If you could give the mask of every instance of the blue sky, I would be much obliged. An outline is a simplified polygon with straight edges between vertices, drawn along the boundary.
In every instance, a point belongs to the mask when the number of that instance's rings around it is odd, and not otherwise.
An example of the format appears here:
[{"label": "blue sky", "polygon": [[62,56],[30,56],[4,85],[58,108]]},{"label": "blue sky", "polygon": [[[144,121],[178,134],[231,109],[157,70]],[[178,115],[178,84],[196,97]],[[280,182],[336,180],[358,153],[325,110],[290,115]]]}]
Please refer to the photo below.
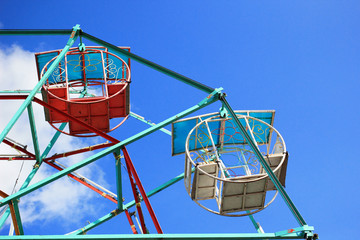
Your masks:
[{"label": "blue sky", "polygon": [[[79,23],[84,31],[118,46],[130,46],[132,52],[182,74],[212,87],[223,87],[230,105],[237,110],[276,109],[275,126],[284,138],[290,155],[288,168],[286,189],[308,224],[314,227],[322,239],[354,238],[359,226],[358,187],[357,138],[360,132],[356,125],[360,119],[358,100],[360,69],[360,33],[358,29],[360,6],[359,1],[223,1],[70,1],[34,3],[28,0],[15,3],[2,0],[0,8],[0,26],[5,29],[69,29]],[[132,61],[131,106],[133,111],[156,123],[195,104],[207,95],[206,94]],[[248,218],[229,218],[216,216],[201,209],[187,197],[184,185],[180,182],[150,199],[165,233],[255,232]],[[150,190],[183,171],[184,157],[171,157],[171,138],[159,131],[127,147],[146,190]],[[80,221],[73,224],[65,224],[67,218],[30,222],[24,226],[26,233],[61,234],[69,232],[97,219],[116,208],[113,203],[94,197],[97,207],[77,215]],[[68,36],[0,36],[0,49],[10,56],[13,44],[30,53],[63,48]],[[298,226],[280,197],[269,208],[254,216],[267,233]],[[130,232],[125,216],[121,215],[89,233],[126,233]],[[95,178],[95,168],[102,172],[104,184],[114,190],[114,178],[113,159],[109,157],[98,162],[92,170]],[[111,134],[121,140],[145,128],[144,124],[130,118],[126,124]],[[198,113],[216,112],[220,105],[216,104]],[[35,82],[23,84],[28,89],[35,86]],[[12,79],[0,79],[4,85]],[[39,222],[47,228],[39,230]],[[150,230],[154,231],[149,220]]]}]

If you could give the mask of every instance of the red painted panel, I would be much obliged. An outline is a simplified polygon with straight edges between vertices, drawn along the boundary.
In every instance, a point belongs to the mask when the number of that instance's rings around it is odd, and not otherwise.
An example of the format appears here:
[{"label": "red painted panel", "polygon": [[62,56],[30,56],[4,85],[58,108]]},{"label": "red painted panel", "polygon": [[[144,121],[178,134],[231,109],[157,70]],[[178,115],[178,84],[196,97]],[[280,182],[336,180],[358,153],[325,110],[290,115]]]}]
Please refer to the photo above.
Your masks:
[{"label": "red painted panel", "polygon": [[[48,93],[50,92],[56,96],[62,99],[66,100],[67,98],[67,91],[66,87],[61,87],[57,88],[49,88],[47,94],[47,103],[52,106],[64,112],[67,112],[67,107],[66,102],[63,101],[58,99],[50,94]],[[49,114],[49,122],[54,123],[63,122],[67,122],[68,119],[64,116],[50,109]]]},{"label": "red painted panel", "polygon": [[[115,96],[109,99],[109,112],[110,118],[114,118],[123,117],[127,116],[129,113],[128,90],[129,86],[127,86],[122,92]],[[124,87],[124,83],[119,83],[115,84],[107,85],[109,97],[113,96],[115,94],[119,91]]]},{"label": "red painted panel", "polygon": [[68,103],[68,110],[69,114],[76,118],[87,117],[91,114],[90,113],[88,105],[88,104],[69,103]]},{"label": "red painted panel", "polygon": [[[66,102],[54,97],[47,92],[46,94],[47,98],[47,103],[56,108],[71,115],[72,116],[104,132],[110,132],[110,126],[109,119],[113,118],[126,117],[129,113],[129,85],[121,93],[116,94],[123,89],[125,84],[121,83],[107,85],[108,97],[115,96],[105,101],[105,97],[76,98],[71,100],[71,102]],[[48,112],[48,121],[52,123],[69,122],[70,134],[78,134],[91,133],[87,128],[80,124],[73,121],[69,121],[66,117],[52,110]],[[60,98],[66,100],[68,97],[68,90],[64,87],[57,88],[49,88],[50,92]]]},{"label": "red painted panel", "polygon": [[[99,100],[104,98],[86,98],[80,99],[73,100],[77,102],[68,103],[69,114],[101,131],[105,132],[109,132],[109,121],[108,104],[108,100],[92,103],[89,101]],[[76,134],[91,133],[87,128],[80,124],[72,121],[71,120],[69,126],[70,130],[70,134]],[[86,104],[84,103],[75,103],[78,102],[90,102]]]}]

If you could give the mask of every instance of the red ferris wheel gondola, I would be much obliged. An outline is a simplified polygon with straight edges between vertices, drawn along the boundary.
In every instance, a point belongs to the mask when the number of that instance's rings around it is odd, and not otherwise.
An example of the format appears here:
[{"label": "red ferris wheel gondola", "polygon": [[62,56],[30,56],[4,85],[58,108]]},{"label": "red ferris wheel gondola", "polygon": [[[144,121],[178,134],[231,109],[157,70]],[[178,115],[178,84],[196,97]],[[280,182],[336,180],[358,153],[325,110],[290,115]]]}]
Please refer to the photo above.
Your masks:
[{"label": "red ferris wheel gondola", "polygon": [[[87,47],[86,50],[81,51],[77,48],[72,48],[66,55],[57,68],[51,75],[43,86],[42,93],[44,101],[50,105],[74,117],[95,128],[104,132],[110,132],[119,126],[127,119],[129,112],[130,58],[121,58],[103,47]],[[69,122],[69,130],[68,134],[75,136],[92,136],[90,131],[84,126],[55,111],[44,108],[46,121],[48,121],[54,128],[58,130],[57,123]],[[60,50],[36,53],[36,59],[39,79],[43,76],[50,64],[56,59],[60,52]],[[110,127],[110,119],[123,118],[121,122],[114,127]],[[129,48],[122,48],[129,51]]]}]

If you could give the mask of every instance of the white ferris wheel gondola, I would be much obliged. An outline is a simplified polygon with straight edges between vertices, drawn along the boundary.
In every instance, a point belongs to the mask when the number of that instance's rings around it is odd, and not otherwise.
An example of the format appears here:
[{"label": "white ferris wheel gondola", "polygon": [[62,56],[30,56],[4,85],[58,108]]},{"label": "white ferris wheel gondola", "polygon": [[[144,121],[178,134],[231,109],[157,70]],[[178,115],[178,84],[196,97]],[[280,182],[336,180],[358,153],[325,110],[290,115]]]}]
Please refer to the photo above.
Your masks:
[{"label": "white ferris wheel gondola", "polygon": [[[259,212],[271,204],[275,199],[277,192],[271,194],[270,199],[266,200],[267,192],[276,190],[274,185],[262,167],[256,156],[230,117],[222,117],[218,114],[208,114],[182,120],[173,124],[173,155],[185,153],[185,187],[192,200],[205,209],[214,213],[227,216],[243,216]],[[238,118],[254,141],[273,171],[283,185],[285,185],[286,170],[288,157],[284,140],[278,131],[272,126],[275,112],[276,111],[236,111]],[[180,147],[180,142],[184,142],[184,148]]]}]

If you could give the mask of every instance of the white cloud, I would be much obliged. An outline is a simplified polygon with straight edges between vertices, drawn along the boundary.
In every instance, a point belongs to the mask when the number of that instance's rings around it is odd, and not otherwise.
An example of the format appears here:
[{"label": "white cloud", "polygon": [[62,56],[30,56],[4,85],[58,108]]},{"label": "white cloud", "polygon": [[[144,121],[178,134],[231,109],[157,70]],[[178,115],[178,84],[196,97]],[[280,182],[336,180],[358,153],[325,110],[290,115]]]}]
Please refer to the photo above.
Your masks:
[{"label": "white cloud", "polygon": [[[71,223],[75,221],[84,221],[79,217],[81,212],[85,211],[89,214],[95,211],[96,207],[89,202],[96,196],[85,187],[72,181],[65,177],[22,198],[20,205],[23,224],[31,224],[36,221],[48,222],[55,217],[64,220],[63,222]],[[35,62],[34,53],[27,51],[16,45],[9,47],[0,49],[0,82],[1,90],[31,90],[37,82],[37,76]],[[0,189],[9,194],[12,190],[22,164],[22,161],[0,161]],[[34,152],[27,112],[25,111],[7,136],[26,146],[30,152]],[[46,148],[55,131],[44,119],[43,108],[36,104],[33,104],[36,126],[41,152]],[[50,155],[83,147],[89,145],[89,141],[87,143],[82,139],[70,137],[62,135],[59,139]],[[23,101],[8,101],[0,100],[0,131],[2,131]],[[96,164],[93,164],[80,171],[85,176],[106,185],[103,173]],[[33,167],[34,161],[28,161],[24,163],[16,189],[18,190]],[[45,178],[57,171],[49,167],[44,164],[41,168],[32,182],[33,183]],[[0,147],[0,154],[17,152],[1,142]],[[87,157],[81,154],[82,158],[66,158],[64,162],[69,166]],[[90,145],[96,141],[92,139]]]},{"label": "white cloud", "polygon": [[90,202],[95,194],[88,189],[75,182],[70,181],[68,178],[63,178],[35,192],[37,194],[32,194],[24,200],[24,207],[21,213],[25,223],[44,222],[48,222],[54,219],[61,219],[65,220],[67,224],[77,223],[84,212],[88,213],[94,213],[96,208]]}]

